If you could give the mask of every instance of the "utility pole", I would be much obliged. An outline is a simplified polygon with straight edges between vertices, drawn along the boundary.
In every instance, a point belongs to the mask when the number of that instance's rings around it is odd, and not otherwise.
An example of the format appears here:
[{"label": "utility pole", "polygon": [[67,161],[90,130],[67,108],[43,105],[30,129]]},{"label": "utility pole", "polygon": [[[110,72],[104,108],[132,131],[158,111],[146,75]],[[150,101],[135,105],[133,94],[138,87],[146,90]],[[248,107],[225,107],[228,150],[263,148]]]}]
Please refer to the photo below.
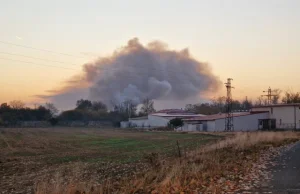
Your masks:
[{"label": "utility pole", "polygon": [[245,98],[244,110],[247,110],[248,108],[248,104],[249,106],[247,95]]},{"label": "utility pole", "polygon": [[226,83],[225,84],[227,91],[226,106],[226,110],[225,127],[225,131],[233,131],[234,129],[233,120],[232,103],[232,98],[231,89],[235,87],[232,87],[231,82],[233,80],[232,78],[228,78]]},{"label": "utility pole", "polygon": [[267,97],[267,103],[268,105],[272,104],[272,97],[277,95],[273,95],[272,92],[273,92],[270,87],[269,87],[267,91],[262,91],[265,93],[267,93],[267,95],[261,95],[262,97],[265,96]]}]

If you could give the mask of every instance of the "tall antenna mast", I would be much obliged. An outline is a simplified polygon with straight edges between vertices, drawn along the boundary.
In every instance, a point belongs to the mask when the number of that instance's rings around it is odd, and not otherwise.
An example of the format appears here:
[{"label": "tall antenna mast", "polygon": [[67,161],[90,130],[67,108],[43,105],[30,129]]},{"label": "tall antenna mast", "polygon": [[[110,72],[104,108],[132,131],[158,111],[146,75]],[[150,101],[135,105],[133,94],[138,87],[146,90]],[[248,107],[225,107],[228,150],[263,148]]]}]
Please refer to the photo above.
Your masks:
[{"label": "tall antenna mast", "polygon": [[227,91],[226,106],[226,110],[225,127],[225,131],[233,131],[234,129],[233,121],[232,104],[232,98],[231,89],[235,87],[232,87],[231,82],[233,80],[232,78],[228,78],[226,83],[225,84]]},{"label": "tall antenna mast", "polygon": [[263,96],[267,96],[267,103],[268,105],[272,104],[272,97],[277,95],[273,95],[272,92],[273,92],[270,87],[269,87],[267,91],[263,91],[265,94],[265,92],[268,94],[266,95],[261,95]]}]

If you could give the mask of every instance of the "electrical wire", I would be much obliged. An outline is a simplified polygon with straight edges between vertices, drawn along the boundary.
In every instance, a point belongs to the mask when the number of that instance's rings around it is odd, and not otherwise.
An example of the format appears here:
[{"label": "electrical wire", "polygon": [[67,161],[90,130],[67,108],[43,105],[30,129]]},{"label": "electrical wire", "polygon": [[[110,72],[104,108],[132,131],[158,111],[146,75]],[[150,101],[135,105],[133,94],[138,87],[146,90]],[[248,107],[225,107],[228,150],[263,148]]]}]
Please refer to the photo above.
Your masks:
[{"label": "electrical wire", "polygon": [[[58,54],[60,54],[68,56],[79,57],[77,56],[72,55],[64,53],[63,53],[52,51],[46,49],[42,49],[28,46],[22,45],[20,45],[3,41],[0,40],[0,43],[5,44],[16,46],[22,47],[30,49],[38,50],[42,51],[47,52]],[[53,62],[65,64],[69,64],[69,63],[64,62],[60,61],[56,61],[52,60],[38,58],[25,55],[19,54],[10,53],[6,52],[0,52],[1,53],[11,55],[21,56],[34,59],[42,60],[50,62]],[[149,68],[148,66],[147,69],[149,70],[154,70],[164,72],[178,73],[178,72],[167,70],[163,70],[153,67]],[[142,68],[146,69],[146,68],[142,67],[133,67],[136,68]],[[37,63],[35,63],[31,62],[30,63],[35,64]],[[71,64],[72,65],[77,65],[75,64]],[[54,67],[58,67],[56,66],[51,66]],[[85,57],[81,57],[79,58],[83,58]],[[26,62],[27,63],[29,63],[30,62]],[[47,65],[42,65],[45,66]],[[68,69],[70,68],[65,68]],[[7,60],[9,60],[8,58]]]},{"label": "electrical wire", "polygon": [[47,65],[43,64],[39,64],[32,62],[17,60],[13,59],[3,58],[0,57],[0,59],[4,60],[8,60],[13,61],[25,63],[32,64],[40,66],[52,67],[64,69],[71,70],[76,70],[76,69],[64,67],[59,66]]},{"label": "electrical wire", "polygon": [[[0,59],[4,60],[8,60],[13,61],[24,63],[31,64],[35,65],[40,66],[50,67],[63,69],[70,70],[78,71],[78,69],[71,68],[58,66],[42,64],[26,61],[12,59],[8,58],[4,58],[0,57]],[[114,68],[112,67],[108,68],[100,67],[96,69],[98,70],[107,71],[118,71],[119,69],[118,67]],[[167,76],[171,77],[175,76],[173,75],[178,73],[177,72],[167,71],[155,69],[153,67],[153,70],[156,70],[158,72],[167,72],[168,74]],[[134,76],[129,76],[135,78],[138,76],[143,75],[149,76],[149,73],[147,72],[139,72],[139,75]],[[133,74],[135,75],[135,72],[129,71],[125,72],[131,75]]]},{"label": "electrical wire", "polygon": [[29,46],[16,44],[8,42],[2,41],[0,39],[0,43],[14,46],[19,47],[27,48],[28,49],[37,50],[41,51],[46,52],[57,54],[63,55],[71,57],[84,58],[86,57],[72,55],[72,54],[63,53],[50,50],[38,48],[33,47]]},{"label": "electrical wire", "polygon": [[76,64],[69,63],[60,61],[46,59],[34,57],[20,54],[11,53],[5,52],[1,52],[0,50],[0,54],[4,54],[9,55],[18,56],[34,59],[41,60],[45,61],[58,63],[65,64],[73,65],[75,66]]}]

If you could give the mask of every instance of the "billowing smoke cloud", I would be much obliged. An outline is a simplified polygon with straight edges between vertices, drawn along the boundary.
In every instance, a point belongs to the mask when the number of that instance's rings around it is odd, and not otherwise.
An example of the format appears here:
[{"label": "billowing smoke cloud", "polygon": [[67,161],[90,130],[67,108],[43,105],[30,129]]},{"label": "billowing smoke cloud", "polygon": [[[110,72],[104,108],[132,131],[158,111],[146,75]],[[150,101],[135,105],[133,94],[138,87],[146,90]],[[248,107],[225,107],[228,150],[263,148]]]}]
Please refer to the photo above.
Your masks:
[{"label": "billowing smoke cloud", "polygon": [[[87,97],[91,100],[100,100],[110,106],[112,102],[116,103],[120,103],[126,100],[133,100],[136,104],[140,103],[143,99],[148,98],[156,100],[163,100],[174,101],[178,100],[182,101],[195,96],[199,97],[201,93],[214,90],[218,90],[220,85],[220,81],[217,77],[213,75],[209,66],[196,60],[191,57],[188,50],[176,51],[168,49],[166,45],[160,42],[152,42],[146,46],[143,45],[135,38],[128,41],[126,46],[114,52],[112,56],[108,57],[100,58],[93,62],[84,65],[82,75],[76,77],[69,81],[67,87],[48,97],[56,103],[60,104],[64,101],[76,98]],[[80,91],[77,96],[75,92]]]}]

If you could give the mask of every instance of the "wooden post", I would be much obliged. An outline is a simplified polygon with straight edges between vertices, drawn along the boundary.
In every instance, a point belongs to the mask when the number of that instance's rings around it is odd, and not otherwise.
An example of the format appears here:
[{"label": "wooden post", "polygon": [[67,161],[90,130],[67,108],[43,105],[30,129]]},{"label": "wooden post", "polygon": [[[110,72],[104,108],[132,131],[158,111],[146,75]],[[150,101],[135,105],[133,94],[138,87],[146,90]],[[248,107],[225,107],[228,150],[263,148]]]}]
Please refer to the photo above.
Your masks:
[{"label": "wooden post", "polygon": [[178,155],[180,159],[180,165],[181,163],[181,153],[178,140],[177,141],[177,145],[178,151]]}]

